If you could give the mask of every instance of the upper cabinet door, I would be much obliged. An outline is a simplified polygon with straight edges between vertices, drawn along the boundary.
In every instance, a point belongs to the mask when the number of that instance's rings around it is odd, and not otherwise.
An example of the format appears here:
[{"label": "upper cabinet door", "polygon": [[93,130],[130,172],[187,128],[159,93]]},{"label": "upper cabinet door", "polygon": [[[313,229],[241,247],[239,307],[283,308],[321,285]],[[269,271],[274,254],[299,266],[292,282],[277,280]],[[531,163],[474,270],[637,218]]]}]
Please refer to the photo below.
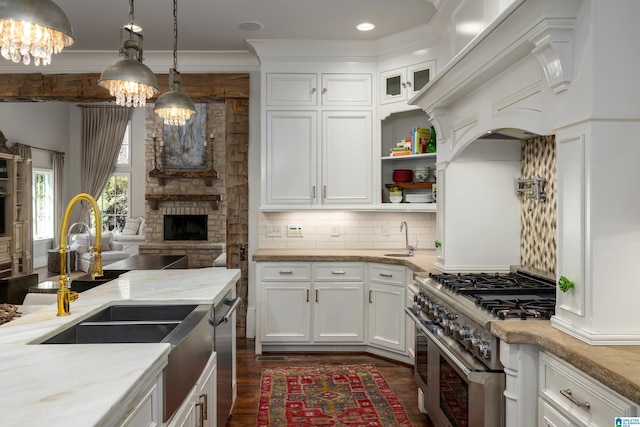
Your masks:
[{"label": "upper cabinet door", "polygon": [[315,106],[317,103],[317,74],[313,73],[268,73],[266,77],[267,83],[267,98],[266,102],[268,106]]},{"label": "upper cabinet door", "polygon": [[263,166],[263,183],[267,204],[313,204],[316,200],[317,130],[317,113],[313,111],[267,111],[267,135]]},{"label": "upper cabinet door", "polygon": [[385,71],[380,74],[381,90],[381,104],[385,104],[397,102],[406,101],[411,98],[421,90],[435,76],[435,60],[433,60]]},{"label": "upper cabinet door", "polygon": [[322,74],[322,106],[372,106],[372,78],[371,74]]}]

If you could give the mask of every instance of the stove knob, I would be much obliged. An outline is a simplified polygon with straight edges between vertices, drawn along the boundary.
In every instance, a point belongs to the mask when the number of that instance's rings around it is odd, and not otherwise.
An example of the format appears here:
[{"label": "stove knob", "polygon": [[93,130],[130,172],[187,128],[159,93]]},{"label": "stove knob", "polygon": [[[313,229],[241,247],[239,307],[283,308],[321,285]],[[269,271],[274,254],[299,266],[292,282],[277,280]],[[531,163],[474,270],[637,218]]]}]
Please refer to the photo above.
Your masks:
[{"label": "stove knob", "polygon": [[429,319],[436,323],[440,323],[442,320],[442,315],[440,309],[437,307],[428,312],[428,315]]},{"label": "stove knob", "polygon": [[461,342],[465,340],[470,338],[472,334],[472,330],[467,326],[463,326],[458,324],[458,326],[453,332],[453,337],[457,340]]},{"label": "stove knob", "polygon": [[454,337],[457,331],[461,328],[460,324],[454,321],[448,320],[446,323],[444,331],[446,335]]},{"label": "stove knob", "polygon": [[473,352],[474,351],[474,347],[476,347],[480,341],[479,337],[475,335],[469,335],[469,337],[465,338],[464,343],[466,349]]},{"label": "stove knob", "polygon": [[474,342],[473,351],[474,355],[479,358],[488,359],[491,357],[491,346],[489,342],[484,340],[479,339],[475,344]]}]

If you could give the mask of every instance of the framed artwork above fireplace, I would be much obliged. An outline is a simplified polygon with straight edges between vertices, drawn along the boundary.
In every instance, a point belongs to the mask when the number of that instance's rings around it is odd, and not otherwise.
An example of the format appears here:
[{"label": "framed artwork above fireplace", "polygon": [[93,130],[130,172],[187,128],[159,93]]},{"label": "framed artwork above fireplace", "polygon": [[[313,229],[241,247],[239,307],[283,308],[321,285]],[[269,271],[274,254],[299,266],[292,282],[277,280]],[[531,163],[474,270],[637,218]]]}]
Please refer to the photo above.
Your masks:
[{"label": "framed artwork above fireplace", "polygon": [[162,160],[164,169],[189,169],[200,170],[205,169],[206,133],[206,117],[207,115],[206,104],[202,103],[196,105],[196,114],[183,126],[163,126],[163,156]]}]

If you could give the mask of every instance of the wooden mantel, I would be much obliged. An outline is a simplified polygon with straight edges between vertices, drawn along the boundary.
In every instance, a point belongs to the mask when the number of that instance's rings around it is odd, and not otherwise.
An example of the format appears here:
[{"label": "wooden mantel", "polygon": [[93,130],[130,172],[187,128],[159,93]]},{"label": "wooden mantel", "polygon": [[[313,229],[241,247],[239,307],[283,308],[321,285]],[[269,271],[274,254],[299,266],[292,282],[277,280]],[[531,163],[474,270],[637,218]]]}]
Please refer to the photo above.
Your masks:
[{"label": "wooden mantel", "polygon": [[159,179],[159,183],[161,186],[165,186],[165,180],[169,178],[203,178],[207,187],[212,186],[213,179],[218,179],[218,172],[214,170],[186,170],[172,169],[164,170],[154,169],[148,172],[149,177],[155,178]]},{"label": "wooden mantel", "polygon": [[218,210],[221,199],[221,196],[217,194],[146,194],[145,198],[149,203],[151,209],[156,210],[158,209],[160,201],[210,201],[212,210]]}]

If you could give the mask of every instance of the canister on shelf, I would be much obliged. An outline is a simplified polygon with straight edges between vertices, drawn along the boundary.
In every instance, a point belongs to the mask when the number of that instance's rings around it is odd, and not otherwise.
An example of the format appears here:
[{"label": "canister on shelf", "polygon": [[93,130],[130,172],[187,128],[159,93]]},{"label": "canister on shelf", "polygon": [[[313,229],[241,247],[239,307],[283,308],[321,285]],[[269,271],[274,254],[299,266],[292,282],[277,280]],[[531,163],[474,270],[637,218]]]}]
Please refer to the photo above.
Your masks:
[{"label": "canister on shelf", "polygon": [[389,198],[392,203],[399,203],[402,201],[403,197],[403,191],[401,187],[397,186],[393,186],[389,188]]}]

